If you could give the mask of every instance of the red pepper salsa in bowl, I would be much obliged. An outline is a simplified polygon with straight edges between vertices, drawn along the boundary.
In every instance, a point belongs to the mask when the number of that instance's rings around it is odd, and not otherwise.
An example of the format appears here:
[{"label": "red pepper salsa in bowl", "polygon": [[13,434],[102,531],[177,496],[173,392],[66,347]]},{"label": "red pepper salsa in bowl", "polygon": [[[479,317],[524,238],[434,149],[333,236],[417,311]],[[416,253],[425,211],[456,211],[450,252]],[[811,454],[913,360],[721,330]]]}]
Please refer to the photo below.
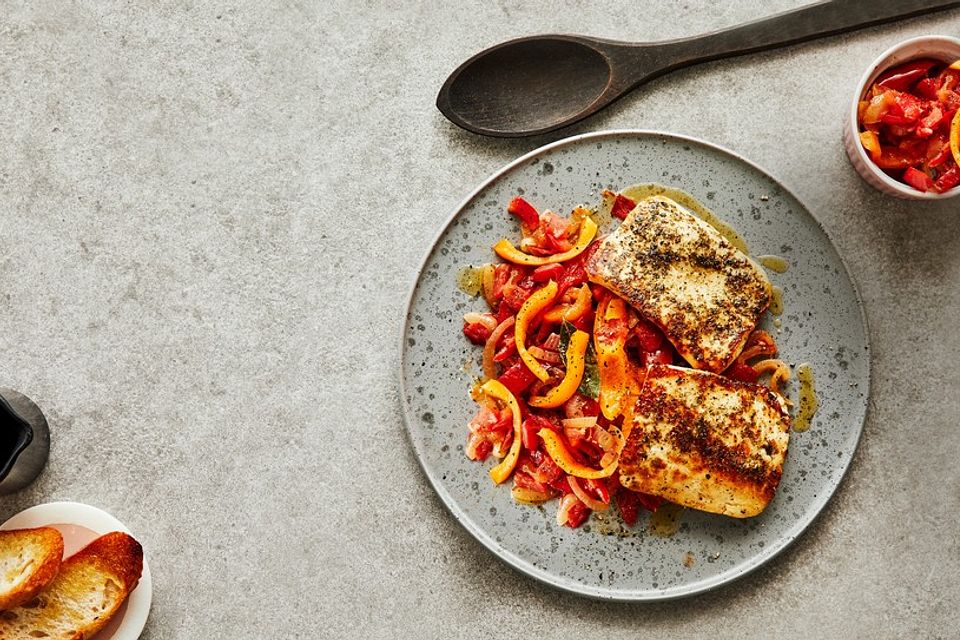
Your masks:
[{"label": "red pepper salsa in bowl", "polygon": [[847,149],[855,167],[873,186],[899,197],[922,199],[937,199],[960,194],[960,55],[960,40],[944,37],[921,37],[903,43],[885,53],[864,78],[858,89],[851,130],[858,136],[847,140]]}]

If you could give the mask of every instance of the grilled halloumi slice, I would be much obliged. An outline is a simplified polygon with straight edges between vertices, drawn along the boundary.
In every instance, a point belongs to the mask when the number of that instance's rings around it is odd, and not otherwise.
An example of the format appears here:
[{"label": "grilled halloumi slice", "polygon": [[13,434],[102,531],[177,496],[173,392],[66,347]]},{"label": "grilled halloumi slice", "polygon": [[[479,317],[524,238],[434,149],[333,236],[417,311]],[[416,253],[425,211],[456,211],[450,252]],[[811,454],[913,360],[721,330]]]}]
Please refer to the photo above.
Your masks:
[{"label": "grilled halloumi slice", "polygon": [[633,420],[619,463],[620,481],[627,488],[655,495],[691,508],[741,518],[753,516],[762,512],[773,497],[780,480],[789,439],[790,419],[783,399],[763,385],[738,382],[713,373],[666,365],[654,365],[649,368],[635,406]]},{"label": "grilled halloumi slice", "polygon": [[741,351],[747,338],[770,303],[772,287],[763,270],[710,226],[669,198],[656,196],[640,201],[614,233],[605,238],[585,265],[590,280],[611,290],[626,300],[645,317],[659,326],[681,356],[695,368],[718,372],[729,366]]}]

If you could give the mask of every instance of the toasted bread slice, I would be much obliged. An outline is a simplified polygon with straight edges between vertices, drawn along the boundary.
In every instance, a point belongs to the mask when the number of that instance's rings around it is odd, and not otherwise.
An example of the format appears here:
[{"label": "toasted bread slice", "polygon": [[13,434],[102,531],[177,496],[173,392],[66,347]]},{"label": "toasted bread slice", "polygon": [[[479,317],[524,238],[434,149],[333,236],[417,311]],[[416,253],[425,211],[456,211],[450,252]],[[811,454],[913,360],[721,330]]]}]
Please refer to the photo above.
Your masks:
[{"label": "toasted bread slice", "polygon": [[62,563],[59,573],[49,587],[32,600],[17,608],[0,613],[0,640],[16,640],[30,638],[46,638],[61,640],[88,640],[108,623],[138,583],[142,572],[143,554],[141,545],[129,535],[121,532],[113,532],[101,536]]},{"label": "toasted bread slice", "polygon": [[780,480],[789,440],[790,420],[783,399],[762,385],[739,382],[709,372],[665,365],[654,365],[649,368],[634,410],[634,418],[620,461],[620,480],[623,485],[636,491],[652,494],[691,508],[741,518],[753,516],[763,511],[773,497]]},{"label": "toasted bread slice", "polygon": [[60,568],[64,545],[62,536],[56,529],[45,527],[40,528],[0,531],[0,610],[11,609],[31,600],[54,580]]}]

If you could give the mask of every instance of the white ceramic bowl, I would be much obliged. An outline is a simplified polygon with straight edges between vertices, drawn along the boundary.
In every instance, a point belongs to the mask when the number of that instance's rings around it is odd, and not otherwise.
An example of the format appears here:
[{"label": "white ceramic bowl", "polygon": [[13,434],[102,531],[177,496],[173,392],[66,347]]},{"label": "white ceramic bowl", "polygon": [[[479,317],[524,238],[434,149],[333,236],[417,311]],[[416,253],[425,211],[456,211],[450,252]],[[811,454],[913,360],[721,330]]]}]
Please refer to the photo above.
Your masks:
[{"label": "white ceramic bowl", "polygon": [[[10,518],[0,526],[2,530],[50,526],[60,531],[64,539],[64,558],[69,557],[99,536],[112,531],[130,532],[125,525],[108,513],[90,505],[73,502],[55,502],[38,505],[27,509]],[[114,618],[99,633],[95,634],[96,640],[138,640],[145,626],[152,602],[152,580],[149,567],[144,557],[141,577],[137,586],[131,593]]]},{"label": "white ceramic bowl", "polygon": [[921,36],[907,40],[888,49],[870,66],[862,77],[854,93],[844,128],[844,143],[849,158],[854,167],[864,180],[882,192],[901,198],[917,200],[935,200],[944,199],[960,195],[960,185],[942,194],[930,192],[921,192],[891,177],[885,173],[872,162],[859,140],[858,105],[866,90],[880,74],[892,67],[916,58],[931,58],[950,63],[960,58],[960,39],[947,36]]}]

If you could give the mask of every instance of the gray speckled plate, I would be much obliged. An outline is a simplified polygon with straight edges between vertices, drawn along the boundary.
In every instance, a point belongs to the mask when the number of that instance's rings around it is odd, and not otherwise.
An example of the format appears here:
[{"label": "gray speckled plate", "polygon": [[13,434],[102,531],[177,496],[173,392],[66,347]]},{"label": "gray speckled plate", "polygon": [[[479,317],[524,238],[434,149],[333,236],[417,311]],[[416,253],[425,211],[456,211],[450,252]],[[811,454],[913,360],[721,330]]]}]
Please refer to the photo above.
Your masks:
[{"label": "gray speckled plate", "polygon": [[[427,256],[412,292],[403,328],[401,381],[406,424],[413,447],[433,487],[458,521],[497,556],[526,574],[560,588],[598,598],[629,601],[654,601],[699,593],[738,578],[775,556],[810,524],[837,488],[854,453],[863,425],[869,385],[869,360],[866,325],[858,295],[841,259],[822,227],[795,197],[756,166],[724,149],[689,138],[656,132],[616,131],[583,135],[556,142],[523,156],[488,179],[457,208]],[[648,533],[644,514],[629,538],[603,534],[596,522],[575,530],[555,525],[556,501],[539,508],[513,504],[508,486],[494,487],[486,472],[493,463],[473,463],[464,456],[466,425],[476,409],[466,391],[479,372],[479,351],[461,335],[462,314],[485,306],[459,290],[455,277],[463,267],[493,261],[492,245],[502,237],[517,238],[517,227],[504,211],[512,195],[523,194],[537,206],[567,213],[579,203],[597,206],[602,188],[617,190],[648,181],[684,189],[736,227],[749,243],[753,255],[774,254],[787,258],[791,268],[784,274],[770,273],[773,282],[785,290],[781,332],[777,335],[781,356],[791,363],[812,362],[821,406],[810,431],[792,434],[781,485],[771,505],[757,518],[739,520],[687,510],[677,533],[668,539]],[[775,333],[769,313],[761,325]]]}]

